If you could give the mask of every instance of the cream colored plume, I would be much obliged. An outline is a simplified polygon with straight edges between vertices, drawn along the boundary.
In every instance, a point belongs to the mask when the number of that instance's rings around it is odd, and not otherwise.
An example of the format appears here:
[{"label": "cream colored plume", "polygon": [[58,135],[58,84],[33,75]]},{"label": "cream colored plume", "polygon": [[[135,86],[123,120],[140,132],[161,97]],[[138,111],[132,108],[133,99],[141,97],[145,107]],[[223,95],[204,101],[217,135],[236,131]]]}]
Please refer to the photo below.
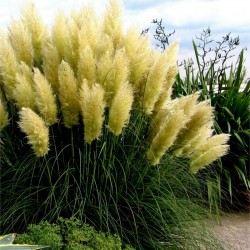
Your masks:
[{"label": "cream colored plume", "polygon": [[157,112],[160,110],[165,108],[171,100],[172,90],[173,85],[175,81],[176,76],[178,73],[178,67],[176,63],[168,66],[167,66],[168,68],[164,84],[162,90],[156,103],[155,102],[154,111]]},{"label": "cream colored plume", "polygon": [[177,57],[179,49],[179,41],[174,41],[176,42],[171,43],[166,49],[165,51],[167,60],[166,63],[168,65],[176,65],[177,63]]},{"label": "cream colored plume", "polygon": [[65,47],[67,43],[68,35],[67,24],[67,19],[65,13],[62,11],[58,11],[56,15],[55,20],[53,25],[51,35],[52,33],[52,40],[54,45],[56,46],[60,60],[64,59],[65,49]]},{"label": "cream colored plume", "polygon": [[151,114],[153,112],[154,106],[160,95],[162,91],[164,85],[164,81],[166,76],[167,70],[168,69],[166,64],[166,55],[164,52],[163,54],[159,51],[156,52],[154,56],[156,58],[152,60],[155,60],[153,64],[149,70],[149,75],[148,73],[146,84],[145,82],[143,101],[143,108],[147,114]]},{"label": "cream colored plume", "polygon": [[61,109],[63,117],[63,121],[66,127],[70,128],[74,125],[78,125],[79,115],[79,105],[78,101],[77,84],[73,71],[70,66],[67,62],[62,61],[62,62],[59,67],[58,73],[59,81],[59,98],[61,106]]},{"label": "cream colored plume", "polygon": [[42,49],[43,65],[44,74],[46,78],[51,85],[52,88],[55,93],[58,93],[58,68],[60,63],[60,59],[57,48],[56,47],[52,42],[45,42],[43,45]]},{"label": "cream colored plume", "polygon": [[13,95],[16,102],[16,106],[20,109],[23,107],[26,107],[31,109],[34,110],[36,109],[35,99],[35,95],[33,87],[30,82],[28,77],[25,74],[21,73],[17,73],[16,80],[16,86],[13,92]]},{"label": "cream colored plume", "polygon": [[168,116],[164,124],[161,128],[159,132],[156,134],[151,143],[150,148],[147,153],[147,157],[151,164],[156,166],[159,162],[161,158],[166,152],[173,144],[175,141],[180,130],[184,127],[187,120],[187,118],[183,110],[177,110],[173,112],[171,112]]},{"label": "cream colored plume", "polygon": [[16,55],[14,50],[12,47],[8,37],[4,32],[0,32],[2,33],[0,39],[0,71],[3,81],[3,88],[6,95],[8,99],[13,99],[13,91],[15,87],[16,83],[16,75],[18,68],[18,63]]},{"label": "cream colored plume", "polygon": [[[107,91],[107,89],[109,89],[112,84],[112,78],[113,62],[113,58],[109,50],[97,61],[97,66],[96,73],[98,85],[99,84]],[[105,100],[109,99],[111,94],[110,92],[106,92],[105,93]]]},{"label": "cream colored plume", "polygon": [[104,46],[105,40],[105,35],[101,29],[100,24],[96,15],[93,9],[90,5],[87,5],[78,12],[73,15],[73,18],[78,27],[79,30],[78,35],[79,47],[79,51],[82,51],[86,46],[90,46],[92,50],[96,56],[99,56],[99,50],[103,48],[103,46],[106,52],[107,50],[108,49]]},{"label": "cream colored plume", "polygon": [[73,18],[69,17],[66,24],[66,29],[68,29],[64,31],[67,40],[65,44],[64,53],[64,60],[67,61],[75,73],[77,70],[77,68],[79,56],[79,36],[78,38],[79,29]]},{"label": "cream colored plume", "polygon": [[77,74],[78,82],[81,83],[85,78],[91,85],[94,84],[96,81],[96,59],[91,47],[88,45],[80,51],[79,60],[77,70]]},{"label": "cream colored plume", "polygon": [[52,125],[57,122],[57,109],[56,100],[51,87],[46,78],[43,76],[38,68],[34,68],[34,81],[35,95],[35,99],[36,105],[39,111],[40,115],[44,120],[47,125]]},{"label": "cream colored plume", "polygon": [[98,84],[94,84],[91,88],[86,80],[84,80],[81,86],[80,93],[80,98],[79,102],[82,116],[83,116],[84,130],[84,139],[87,143],[91,143],[93,140],[97,139],[101,136],[104,119],[105,102],[104,99],[104,90],[102,86]]},{"label": "cream colored plume", "polygon": [[111,66],[111,70],[108,72],[108,76],[107,80],[103,86],[104,86],[106,94],[106,98],[108,103],[108,106],[112,101],[112,100],[119,90],[122,85],[127,81],[128,77],[129,70],[128,65],[128,59],[127,57],[124,49],[118,49],[120,50],[116,50]]},{"label": "cream colored plume", "polygon": [[192,138],[187,142],[183,144],[183,143],[178,142],[178,138],[175,147],[177,148],[173,151],[173,155],[177,156],[186,157],[190,157],[191,154],[198,148],[202,145],[212,136],[213,132],[214,132],[212,128],[213,124],[213,122],[209,122],[201,127],[196,132],[196,133],[193,138]]},{"label": "cream colored plume", "polygon": [[[210,129],[212,124],[213,118],[213,108],[208,101],[205,101],[201,102],[195,106],[194,107],[194,112],[187,123],[185,127],[181,130],[175,143],[176,148],[186,147],[184,146],[187,145],[195,138],[201,133],[204,128],[206,129],[210,127]],[[181,155],[181,151],[176,151],[175,153],[179,155],[180,153]]]},{"label": "cream colored plume", "polygon": [[229,145],[224,145],[228,142],[229,138],[229,134],[218,134],[220,135],[215,135],[213,136],[204,143],[197,148],[197,150],[193,153],[191,157],[190,170],[191,173],[197,173],[197,172],[213,162],[223,156],[226,155],[229,149]]},{"label": "cream colored plume", "polygon": [[18,61],[21,62],[21,61],[25,63],[30,67],[32,68],[33,64],[34,51],[33,48],[31,34],[28,29],[26,25],[23,22],[19,21],[13,21],[10,23],[9,30],[9,35],[11,43],[12,46],[15,51]]},{"label": "cream colored plume", "polygon": [[150,57],[150,50],[149,39],[146,35],[145,37],[141,36],[139,31],[138,30],[134,28],[130,28],[125,35],[123,41],[125,50],[127,55],[129,59],[129,65],[130,73],[129,77],[130,81],[134,87],[135,88],[139,91],[140,91],[139,86],[139,84],[148,68],[148,62],[151,58]]},{"label": "cream colored plume", "polygon": [[163,109],[161,109],[156,113],[152,116],[152,120],[150,129],[149,130],[149,140],[151,140],[160,130],[164,124],[169,115],[177,110],[183,110],[187,118],[186,122],[187,122],[189,118],[195,111],[195,106],[197,103],[199,95],[200,94],[196,93],[191,95],[182,97],[181,98],[177,98],[169,102],[167,106]]},{"label": "cream colored plume", "polygon": [[229,135],[227,134],[217,134],[219,135],[214,135],[211,137],[204,143],[197,148],[193,153],[190,158],[192,160],[194,160],[198,158],[203,154],[205,153],[212,148],[225,144],[229,141]]},{"label": "cream colored plume", "polygon": [[103,27],[104,33],[108,35],[112,38],[115,50],[118,46],[121,42],[122,36],[122,30],[121,11],[121,6],[118,1],[119,0],[110,0],[110,1],[105,11],[104,16]]},{"label": "cream colored plume", "polygon": [[114,98],[110,106],[109,111],[109,118],[108,127],[110,131],[117,135],[121,134],[122,130],[126,125],[129,122],[130,112],[132,108],[133,100],[133,90],[131,85],[127,82],[120,87],[120,88]]},{"label": "cream colored plume", "polygon": [[20,120],[19,124],[20,128],[27,136],[28,142],[31,146],[35,153],[37,157],[41,157],[47,154],[49,150],[49,132],[48,127],[46,127],[45,123],[42,118],[35,113],[35,112],[28,108],[22,108],[20,112],[19,111]]},{"label": "cream colored plume", "polygon": [[22,12],[23,21],[26,26],[27,26],[29,31],[31,35],[32,43],[34,51],[34,59],[37,63],[41,63],[42,59],[42,44],[43,42],[46,38],[48,34],[47,29],[44,25],[35,7],[34,3],[29,2],[25,5]]}]

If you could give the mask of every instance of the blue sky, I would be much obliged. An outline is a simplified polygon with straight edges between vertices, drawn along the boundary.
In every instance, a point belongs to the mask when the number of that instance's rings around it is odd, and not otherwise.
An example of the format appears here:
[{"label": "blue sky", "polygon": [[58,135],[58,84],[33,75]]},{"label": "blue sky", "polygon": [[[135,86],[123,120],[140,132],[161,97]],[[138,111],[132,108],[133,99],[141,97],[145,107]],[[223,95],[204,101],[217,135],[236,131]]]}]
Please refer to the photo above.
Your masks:
[{"label": "blue sky", "polygon": [[[170,38],[180,40],[180,45],[179,60],[185,59],[190,57],[194,58],[194,53],[192,47],[192,40],[201,33],[203,29],[210,27],[212,32],[212,37],[218,40],[227,33],[231,32],[232,37],[240,36],[240,45],[234,54],[238,54],[243,47],[249,47],[245,54],[246,61],[245,64],[248,70],[248,75],[250,75],[250,20],[248,0],[239,0],[235,1],[221,0],[123,0],[123,16],[125,29],[132,25],[137,25],[140,30],[151,26],[152,33],[154,29],[150,22],[154,19],[162,19],[167,33],[175,30],[175,34]],[[59,7],[67,12],[74,9],[78,9],[85,4],[89,2],[93,5],[98,14],[102,13],[108,0],[39,0],[34,1],[45,23],[49,25],[53,22],[54,15]],[[27,0],[2,0],[0,3],[0,28],[6,28],[12,17],[13,19],[19,18],[20,9]]]}]

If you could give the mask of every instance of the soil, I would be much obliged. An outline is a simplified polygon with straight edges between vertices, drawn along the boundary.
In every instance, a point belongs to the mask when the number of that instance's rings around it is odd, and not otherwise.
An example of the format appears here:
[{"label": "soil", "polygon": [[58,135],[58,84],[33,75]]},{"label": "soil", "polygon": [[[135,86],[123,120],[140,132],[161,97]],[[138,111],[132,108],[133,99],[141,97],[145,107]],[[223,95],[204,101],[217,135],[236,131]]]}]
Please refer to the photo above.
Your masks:
[{"label": "soil", "polygon": [[214,221],[212,222],[212,226],[218,237],[224,242],[225,248],[225,249],[236,250],[250,250],[250,209],[249,211],[234,213],[227,213],[222,216],[219,222],[218,221]]}]

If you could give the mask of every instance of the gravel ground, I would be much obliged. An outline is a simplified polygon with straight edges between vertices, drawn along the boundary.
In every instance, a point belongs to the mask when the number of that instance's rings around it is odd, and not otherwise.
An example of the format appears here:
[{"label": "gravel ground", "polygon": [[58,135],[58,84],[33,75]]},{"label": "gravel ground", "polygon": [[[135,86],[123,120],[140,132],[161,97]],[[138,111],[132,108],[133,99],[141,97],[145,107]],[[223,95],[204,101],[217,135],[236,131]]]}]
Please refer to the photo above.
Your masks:
[{"label": "gravel ground", "polygon": [[250,210],[249,212],[235,213],[236,214],[228,213],[224,215],[223,215],[219,223],[219,224],[215,222],[212,222],[212,227],[213,225],[215,231],[220,239],[225,242],[225,249],[236,250],[250,250]]}]

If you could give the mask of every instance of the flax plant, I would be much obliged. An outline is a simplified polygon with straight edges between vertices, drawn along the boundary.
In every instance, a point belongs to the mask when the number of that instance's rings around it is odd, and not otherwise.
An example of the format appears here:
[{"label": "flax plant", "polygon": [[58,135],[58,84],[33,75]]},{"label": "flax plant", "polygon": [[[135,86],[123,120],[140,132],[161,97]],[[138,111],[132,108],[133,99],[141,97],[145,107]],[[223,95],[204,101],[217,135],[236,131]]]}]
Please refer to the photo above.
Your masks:
[{"label": "flax plant", "polygon": [[[0,224],[7,230],[23,230],[27,224],[46,219],[52,222],[61,216],[69,217],[73,215],[82,221],[90,223],[97,229],[119,234],[123,240],[139,249],[165,249],[165,245],[176,249],[197,247],[197,242],[215,245],[200,221],[206,214],[197,175],[193,174],[227,152],[226,136],[221,139],[213,136],[213,109],[208,102],[198,102],[199,93],[186,97],[173,99],[171,95],[172,86],[178,70],[176,62],[179,43],[175,42],[163,53],[155,49],[150,43],[149,37],[141,36],[139,31],[134,28],[123,31],[120,6],[117,1],[111,0],[102,18],[98,19],[93,10],[87,7],[66,15],[63,11],[59,11],[50,32],[43,24],[33,5],[29,5],[24,9],[22,19],[14,22],[7,33],[2,34],[0,48],[1,101],[0,108],[0,148],[4,156],[0,158],[1,164],[1,193],[2,199]],[[25,42],[32,47],[26,55],[19,47]],[[198,139],[206,146],[204,151],[199,145]],[[198,147],[192,147],[192,151],[186,152],[195,142]],[[200,138],[203,130],[205,136]],[[182,148],[180,154],[175,153]]]}]

